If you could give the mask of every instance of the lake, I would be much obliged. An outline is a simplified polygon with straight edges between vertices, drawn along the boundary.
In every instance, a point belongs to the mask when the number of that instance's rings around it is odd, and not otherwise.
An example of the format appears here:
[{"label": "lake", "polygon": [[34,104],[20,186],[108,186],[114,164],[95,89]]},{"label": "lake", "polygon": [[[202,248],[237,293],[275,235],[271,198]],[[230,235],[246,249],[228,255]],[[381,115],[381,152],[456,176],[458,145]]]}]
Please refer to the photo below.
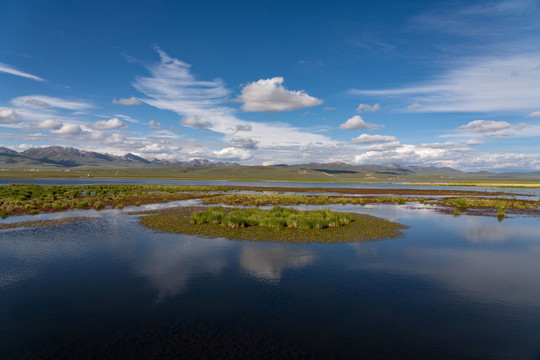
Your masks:
[{"label": "lake", "polygon": [[[325,206],[333,210],[366,213],[409,225],[404,238],[351,244],[308,244],[258,243],[154,232],[139,225],[136,216],[126,214],[133,209],[71,212],[70,216],[99,216],[97,220],[46,228],[23,228],[0,231],[0,358],[260,358],[487,359],[540,359],[540,222],[538,218],[513,216],[498,222],[496,217],[445,215],[419,204],[415,206],[374,205],[364,206]],[[191,200],[138,208],[191,205],[198,202]],[[43,218],[63,217],[66,213],[39,215]],[[25,216],[15,220],[33,220],[40,217]],[[299,206],[303,209],[317,208],[313,206]]]}]

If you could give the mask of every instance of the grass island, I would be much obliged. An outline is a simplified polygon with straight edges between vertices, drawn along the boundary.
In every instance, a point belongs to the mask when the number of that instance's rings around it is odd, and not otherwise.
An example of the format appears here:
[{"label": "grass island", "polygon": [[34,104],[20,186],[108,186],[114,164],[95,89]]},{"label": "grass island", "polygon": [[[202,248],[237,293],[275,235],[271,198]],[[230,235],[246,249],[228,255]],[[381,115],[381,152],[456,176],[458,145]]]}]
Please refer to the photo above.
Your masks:
[{"label": "grass island", "polygon": [[139,222],[144,226],[157,231],[202,236],[212,238],[222,237],[235,240],[264,241],[271,241],[295,243],[336,243],[368,241],[397,238],[403,236],[402,230],[408,228],[404,225],[368,215],[354,214],[335,212],[329,210],[301,211],[277,206],[272,209],[264,210],[257,208],[238,208],[228,209],[221,207],[204,208],[188,207],[161,210],[139,218]]}]

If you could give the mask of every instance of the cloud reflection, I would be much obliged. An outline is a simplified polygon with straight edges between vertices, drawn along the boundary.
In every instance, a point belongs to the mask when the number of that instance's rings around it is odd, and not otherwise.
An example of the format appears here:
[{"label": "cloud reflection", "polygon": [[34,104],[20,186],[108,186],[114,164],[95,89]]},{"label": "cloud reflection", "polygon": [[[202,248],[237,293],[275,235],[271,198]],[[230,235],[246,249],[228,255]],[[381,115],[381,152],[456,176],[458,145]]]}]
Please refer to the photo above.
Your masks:
[{"label": "cloud reflection", "polygon": [[245,273],[264,283],[276,284],[280,282],[282,276],[282,272],[286,269],[297,269],[305,267],[313,263],[318,258],[313,252],[306,249],[284,247],[273,245],[268,245],[253,244],[249,245],[245,245],[241,248],[239,262]]}]

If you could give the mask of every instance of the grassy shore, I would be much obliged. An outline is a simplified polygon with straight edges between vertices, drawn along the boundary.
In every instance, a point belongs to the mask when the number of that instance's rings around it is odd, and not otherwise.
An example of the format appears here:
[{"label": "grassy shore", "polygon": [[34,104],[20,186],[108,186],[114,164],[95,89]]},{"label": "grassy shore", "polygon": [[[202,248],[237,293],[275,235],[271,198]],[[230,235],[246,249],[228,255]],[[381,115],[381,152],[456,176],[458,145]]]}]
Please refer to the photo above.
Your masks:
[{"label": "grassy shore", "polygon": [[[230,210],[211,210],[218,213],[226,212],[221,216],[228,218],[224,225],[220,222],[212,220],[211,222],[194,220],[210,210],[198,208],[177,208],[159,211],[152,215],[143,216],[138,220],[142,225],[157,231],[202,236],[212,238],[226,238],[236,240],[261,241],[270,241],[294,243],[335,243],[369,241],[397,238],[403,236],[402,230],[408,228],[407,226],[368,215],[335,213],[327,211],[319,212],[303,212],[280,209],[267,210],[249,209],[243,209],[247,212],[234,213]],[[244,223],[244,226],[229,226],[231,217],[244,217],[237,223]],[[331,220],[326,227],[316,225],[319,221],[324,221],[325,217]],[[298,222],[300,218],[306,219],[307,223],[305,226],[300,227]],[[333,222],[338,221],[342,220],[341,225],[329,226]],[[252,222],[253,214],[256,214],[257,221]],[[296,218],[297,226],[294,226],[293,218]],[[215,214],[210,214],[210,218],[214,218]],[[311,221],[312,227],[308,225]],[[286,220],[291,220],[290,224]]]}]

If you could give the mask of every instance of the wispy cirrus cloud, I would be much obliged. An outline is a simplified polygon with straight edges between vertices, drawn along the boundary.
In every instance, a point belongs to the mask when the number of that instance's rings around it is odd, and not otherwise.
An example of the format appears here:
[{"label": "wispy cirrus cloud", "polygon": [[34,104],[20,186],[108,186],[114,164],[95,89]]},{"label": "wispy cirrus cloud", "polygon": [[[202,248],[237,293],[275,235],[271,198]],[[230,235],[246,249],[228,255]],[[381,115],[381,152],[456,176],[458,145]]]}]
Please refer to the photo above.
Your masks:
[{"label": "wispy cirrus cloud", "polygon": [[10,101],[14,106],[35,108],[58,108],[62,109],[79,111],[88,109],[93,107],[93,105],[83,100],[76,99],[68,100],[60,98],[42,95],[31,95],[29,96],[23,96],[14,98]]},{"label": "wispy cirrus cloud", "polygon": [[9,65],[0,62],[0,72],[6,73],[17,76],[37,81],[41,82],[46,81],[42,78],[19,70]]},{"label": "wispy cirrus cloud", "polygon": [[501,57],[488,56],[462,60],[433,79],[423,83],[396,88],[382,89],[351,89],[349,93],[364,96],[390,97],[405,104],[409,103],[422,104],[422,107],[415,106],[408,109],[423,112],[487,112],[502,111],[527,112],[538,108],[538,95],[540,91],[540,71],[534,70],[540,63],[540,53],[522,53]]}]

